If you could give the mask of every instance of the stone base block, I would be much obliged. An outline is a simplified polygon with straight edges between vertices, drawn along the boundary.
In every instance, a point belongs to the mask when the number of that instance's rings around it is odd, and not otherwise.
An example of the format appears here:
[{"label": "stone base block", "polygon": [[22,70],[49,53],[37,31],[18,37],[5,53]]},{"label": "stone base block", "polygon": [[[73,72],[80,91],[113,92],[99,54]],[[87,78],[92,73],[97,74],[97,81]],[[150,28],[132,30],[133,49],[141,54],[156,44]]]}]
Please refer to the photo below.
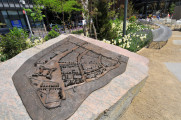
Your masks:
[{"label": "stone base block", "polygon": [[[134,97],[140,91],[143,86],[148,75],[148,59],[135,53],[133,53],[119,47],[105,43],[100,41],[85,37],[76,35],[72,35],[77,38],[81,39],[113,52],[129,57],[126,70],[123,74],[119,75],[111,80],[107,85],[91,93],[83,102],[73,115],[68,118],[68,120],[113,120],[119,118],[124,112],[131,102]],[[0,92],[0,107],[1,105],[0,114],[0,119],[17,120],[29,120],[31,119],[24,106],[13,84],[12,77],[17,70],[30,58],[44,49],[53,45],[57,45],[55,44],[71,35],[60,35],[59,37],[53,39],[46,42],[42,45],[37,46],[24,51],[13,58],[7,61],[0,64],[0,85],[1,83]],[[37,119],[42,120],[42,118]]]}]

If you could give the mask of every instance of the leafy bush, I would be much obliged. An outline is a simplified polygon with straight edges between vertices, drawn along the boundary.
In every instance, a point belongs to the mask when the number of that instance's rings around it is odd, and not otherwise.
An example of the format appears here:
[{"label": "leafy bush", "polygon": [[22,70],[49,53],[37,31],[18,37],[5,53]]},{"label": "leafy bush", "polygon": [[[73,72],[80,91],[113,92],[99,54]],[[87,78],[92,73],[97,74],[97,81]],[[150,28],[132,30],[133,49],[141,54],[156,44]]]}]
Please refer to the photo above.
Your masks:
[{"label": "leafy bush", "polygon": [[111,21],[112,25],[112,32],[114,32],[116,34],[114,38],[111,39],[113,40],[104,40],[106,39],[102,40],[107,43],[119,46],[125,49],[127,49],[131,51],[135,52],[139,50],[148,44],[153,38],[151,30],[146,27],[145,26],[141,24],[137,24],[136,22],[130,22],[132,23],[127,22],[126,29],[126,35],[123,37],[122,38],[123,32],[123,22],[119,20],[113,20],[115,21]]},{"label": "leafy bush", "polygon": [[80,30],[71,32],[73,33],[71,34],[79,34],[83,33],[83,29]]},{"label": "leafy bush", "polygon": [[46,35],[44,39],[46,40],[44,41],[48,41],[48,40],[59,36],[59,33],[54,30],[52,30],[47,34],[49,35]]},{"label": "leafy bush", "polygon": [[[98,34],[98,39],[102,40],[103,38],[110,39],[114,36],[110,30],[111,27],[110,18],[112,15],[111,15],[109,7],[108,2],[104,0],[99,0],[97,3],[97,11],[99,11],[96,17],[95,16],[93,21],[97,21],[95,23],[96,31]],[[110,14],[111,16],[109,16]]]},{"label": "leafy bush", "polygon": [[143,29],[147,29],[149,28],[141,24],[137,24],[136,22],[130,22],[132,23],[128,24],[126,32],[128,33],[126,34],[132,33],[136,33],[134,32],[145,30]]},{"label": "leafy bush", "polygon": [[44,40],[43,38],[37,37],[33,37],[29,38],[26,40],[27,48],[30,48],[37,45],[43,44]]},{"label": "leafy bush", "polygon": [[1,36],[0,45],[2,54],[4,54],[1,57],[1,59],[9,59],[13,57],[19,53],[27,48],[26,39],[28,38],[28,34],[22,29],[17,29],[19,28],[14,27],[12,31],[11,29],[10,32],[4,36]]},{"label": "leafy bush", "polygon": [[44,41],[43,38],[33,36],[30,38],[28,38],[28,35],[23,29],[13,28],[14,29],[9,32],[11,33],[9,33],[5,36],[0,35],[0,61],[2,61],[2,62],[13,57],[22,51],[28,48],[30,48],[37,45],[43,44]]},{"label": "leafy bush", "polygon": [[0,61],[4,61],[7,60],[6,56],[3,54],[2,49],[0,46]]},{"label": "leafy bush", "polygon": [[132,16],[129,18],[129,22],[136,22],[136,16]]},{"label": "leafy bush", "polygon": [[173,14],[174,10],[176,5],[173,3],[172,3],[169,9],[170,14]]},{"label": "leafy bush", "polygon": [[58,27],[57,25],[55,26],[54,26],[50,32],[49,31],[48,35],[46,35],[44,39],[46,40],[44,41],[48,41],[48,40],[59,36],[59,33],[55,31],[59,28]]},{"label": "leafy bush", "polygon": [[121,47],[129,50],[130,51],[135,52],[139,50],[145,46],[152,41],[153,38],[151,30],[142,30],[135,33],[126,35],[123,39],[123,41],[121,45],[120,45]]}]

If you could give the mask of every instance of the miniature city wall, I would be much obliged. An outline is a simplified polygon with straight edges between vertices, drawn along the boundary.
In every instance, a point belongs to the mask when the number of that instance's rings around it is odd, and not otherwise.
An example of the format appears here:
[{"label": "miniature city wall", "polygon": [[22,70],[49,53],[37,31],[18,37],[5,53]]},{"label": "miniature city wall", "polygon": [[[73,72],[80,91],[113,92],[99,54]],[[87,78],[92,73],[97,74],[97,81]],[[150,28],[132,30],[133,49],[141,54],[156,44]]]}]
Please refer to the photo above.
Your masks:
[{"label": "miniature city wall", "polygon": [[[139,92],[148,76],[148,59],[123,49],[119,47],[104,43],[100,41],[81,36],[73,35],[60,35],[60,36],[47,42],[42,45],[37,46],[24,51],[13,58],[0,64],[0,84],[4,85],[0,89],[0,107],[1,105],[0,114],[0,119],[20,119],[27,120],[31,119],[38,120],[50,118],[56,120],[61,120],[65,119],[74,120],[82,120],[89,119],[87,120],[102,119],[115,119],[122,115],[131,102],[135,95]],[[88,72],[84,71],[86,79],[82,80],[79,74],[74,70],[74,76],[78,82],[67,82],[64,78],[68,79],[69,78],[57,76],[64,81],[63,85],[67,86],[67,88],[60,87],[55,83],[49,81],[55,79],[54,76],[58,68],[65,68],[63,58],[67,61],[72,60],[75,58],[79,61],[81,57],[68,57],[69,53],[63,57],[56,52],[46,52],[53,50],[67,39],[74,38],[76,45],[73,46],[69,45],[71,49],[82,46],[83,43],[90,44],[83,47],[87,49],[82,51],[83,54],[78,54],[87,60],[90,60],[83,55],[94,56],[89,59],[100,58],[88,62],[94,62],[102,58],[104,69],[102,69],[100,65],[96,63],[97,67],[96,74],[87,74]],[[58,89],[58,93],[53,94],[52,92],[50,95],[47,103],[40,93],[46,93],[47,86],[52,86],[52,89]],[[52,66],[52,62],[46,61],[44,58],[52,59],[54,61],[59,61],[58,67]],[[38,83],[40,79],[45,81],[45,83],[40,85]],[[81,63],[84,67],[85,62],[83,58]],[[60,73],[65,74],[67,73],[61,69]],[[66,103],[64,99],[71,101]],[[88,68],[92,69],[92,66],[87,66]],[[70,62],[69,65],[76,65]],[[64,110],[66,111],[65,114],[62,114]],[[73,94],[72,98],[68,96]],[[71,53],[68,49],[63,52],[69,51]],[[68,105],[70,102],[72,106]],[[66,45],[62,46],[66,48]],[[59,59],[55,58],[59,56]],[[42,107],[37,107],[36,105],[40,106]],[[50,113],[46,111],[52,111]]]}]

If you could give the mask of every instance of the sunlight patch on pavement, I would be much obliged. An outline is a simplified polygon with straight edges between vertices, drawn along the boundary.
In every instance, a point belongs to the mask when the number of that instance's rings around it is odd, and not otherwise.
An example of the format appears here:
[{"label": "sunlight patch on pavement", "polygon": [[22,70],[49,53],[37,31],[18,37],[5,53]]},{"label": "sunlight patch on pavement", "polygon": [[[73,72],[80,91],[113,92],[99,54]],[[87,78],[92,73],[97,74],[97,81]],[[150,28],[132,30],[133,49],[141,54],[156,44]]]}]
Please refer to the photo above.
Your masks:
[{"label": "sunlight patch on pavement", "polygon": [[181,35],[173,35],[173,37],[181,37]]},{"label": "sunlight patch on pavement", "polygon": [[177,45],[181,45],[181,40],[173,40],[173,44]]},{"label": "sunlight patch on pavement", "polygon": [[173,73],[181,83],[181,63],[171,63],[165,62],[167,63],[164,63],[169,71]]}]

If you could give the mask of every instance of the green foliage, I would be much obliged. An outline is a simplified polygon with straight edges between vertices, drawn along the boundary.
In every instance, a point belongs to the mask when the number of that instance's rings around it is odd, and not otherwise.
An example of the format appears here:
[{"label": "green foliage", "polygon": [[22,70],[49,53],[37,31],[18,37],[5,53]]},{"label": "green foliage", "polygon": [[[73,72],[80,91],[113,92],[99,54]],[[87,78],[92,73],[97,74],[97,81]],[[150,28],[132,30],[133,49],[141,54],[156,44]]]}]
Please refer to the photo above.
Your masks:
[{"label": "green foliage", "polygon": [[108,12],[109,10],[109,6],[107,2],[107,0],[99,0],[97,4],[97,9],[99,12],[99,13],[96,18],[97,18],[96,21],[97,25],[96,23],[96,29],[98,34],[98,38],[100,39],[107,38],[105,39],[110,39],[112,35],[110,30],[111,26],[110,20]]},{"label": "green foliage", "polygon": [[24,9],[27,13],[27,14],[31,16],[31,17],[34,21],[39,20],[37,21],[42,21],[45,16],[45,15],[42,14],[43,6],[40,5],[40,2],[36,1],[34,1],[34,4],[33,9]]},{"label": "green foliage", "polygon": [[116,12],[113,8],[112,10],[111,7],[116,6],[114,5],[118,2],[114,0],[112,1],[114,2],[108,1],[107,2],[109,11],[108,12],[108,17],[111,18],[115,18]]},{"label": "green foliage", "polygon": [[37,0],[39,3],[47,7],[53,12],[59,13],[66,12],[68,13],[74,11],[80,11],[82,10],[81,5],[76,1],[78,0]]},{"label": "green foliage", "polygon": [[56,31],[57,30],[59,29],[57,25],[53,26],[52,29]]},{"label": "green foliage", "polygon": [[48,40],[59,36],[60,34],[54,30],[56,30],[56,27],[58,28],[58,26],[55,26],[54,26],[50,32],[49,31],[48,35],[46,35],[44,39],[46,40],[44,41],[48,41]]},{"label": "green foliage", "polygon": [[129,22],[136,22],[136,16],[132,16],[129,18]]},{"label": "green foliage", "polygon": [[73,11],[79,11],[83,10],[80,8],[80,4],[75,0],[67,0],[69,1],[65,1],[63,4],[63,11],[69,13]]},{"label": "green foliage", "polygon": [[126,34],[132,33],[136,33],[134,32],[140,31],[145,29],[149,29],[147,27],[141,24],[137,24],[136,22],[130,22],[132,23],[128,24],[126,32],[128,33]]},{"label": "green foliage", "polygon": [[[76,0],[37,0],[37,2],[47,8],[55,14],[55,18],[56,16],[63,24],[64,26],[65,24],[64,19],[64,14],[67,13],[68,13],[69,16],[68,17],[69,22],[70,22],[71,14],[74,11],[81,11],[83,10],[81,4],[78,4],[80,3]],[[62,13],[63,17],[60,17],[60,13],[61,15]]]},{"label": "green foliage", "polygon": [[83,29],[80,30],[71,32],[73,33],[71,34],[79,34],[83,33]]},{"label": "green foliage", "polygon": [[37,0],[38,2],[48,8],[52,11],[54,12],[58,12],[61,13],[63,9],[62,8],[63,2],[66,0]]},{"label": "green foliage", "polygon": [[[127,16],[128,18],[134,14],[135,12],[133,5],[133,4],[130,0],[128,3]],[[123,9],[123,11],[124,11],[124,10]]]},{"label": "green foliage", "polygon": [[28,34],[22,29],[19,29],[15,27],[14,26],[13,30],[10,30],[10,33],[6,34],[5,36],[1,36],[1,40],[0,44],[1,50],[1,54],[3,54],[3,58],[1,55],[1,60],[4,59],[2,60],[7,59],[9,59],[20,53],[22,51],[26,49],[27,48],[26,39],[28,38]]},{"label": "green foliage", "polygon": [[172,13],[173,15],[174,10],[176,5],[173,3],[172,3],[169,9],[171,15]]},{"label": "green foliage", "polygon": [[[128,3],[127,14],[127,16],[128,18],[134,15],[136,12],[133,6],[133,4],[130,0]],[[119,19],[122,20],[124,19],[124,6],[121,6],[119,11],[120,15],[119,13]]]},{"label": "green foliage", "polygon": [[127,34],[123,37],[122,38],[123,32],[123,22],[121,20],[117,19],[113,21],[111,21],[112,27],[111,31],[116,35],[110,40],[104,40],[106,39],[102,40],[107,43],[119,46],[125,49],[127,49],[131,51],[135,52],[139,50],[148,44],[153,38],[151,30],[146,27],[145,26],[141,24],[137,24],[136,22],[132,22],[132,23],[127,22],[127,25],[126,30]]},{"label": "green foliage", "polygon": [[[115,38],[116,34],[116,31],[112,29],[111,31],[110,27],[111,29],[111,24],[110,19],[114,19],[118,17],[118,13],[119,15],[119,20],[124,18],[124,6],[120,6],[120,9],[117,14],[116,12],[117,10],[113,8],[114,4],[118,3],[116,2],[118,1],[101,0],[94,2],[93,7],[94,8],[92,12],[96,14],[92,14],[96,25],[95,25],[97,33],[98,33],[98,39],[106,39],[110,40]],[[129,2],[128,5],[128,13],[127,11],[128,17],[133,15],[134,11],[132,2]],[[137,18],[131,17],[130,21],[135,23],[136,19]]]},{"label": "green foliage", "polygon": [[[6,60],[7,60],[6,56],[3,54],[2,49],[0,46],[0,61],[2,61],[2,62]],[[2,37],[1,35],[0,37]]]},{"label": "green foliage", "polygon": [[[153,38],[152,31],[150,30],[144,30],[137,32],[134,34],[132,34],[131,39],[130,38],[126,44],[129,42],[130,42],[130,45],[126,46],[126,50],[127,49],[130,51],[135,52],[139,51],[139,50],[147,45],[151,42]],[[123,43],[122,48],[123,46],[123,45],[126,43]]]},{"label": "green foliage", "polygon": [[39,37],[37,37],[31,36],[33,37],[29,38],[26,40],[27,48],[30,48],[44,43],[44,39]]}]

